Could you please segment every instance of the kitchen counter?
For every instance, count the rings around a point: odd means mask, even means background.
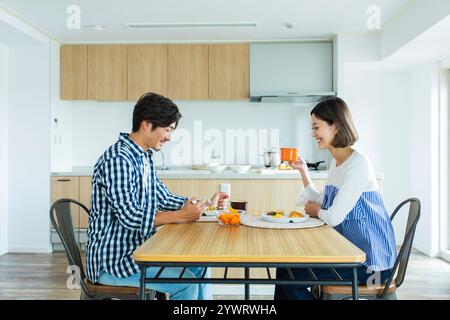
[[[260,168],[252,169],[246,173],[235,173],[229,169],[218,173],[213,173],[208,170],[193,170],[188,167],[173,167],[172,169],[166,170],[156,170],[157,176],[161,179],[186,179],[209,180],[223,179],[232,180],[268,180],[272,179],[279,180],[293,180],[300,179],[300,175],[297,170],[287,170],[259,169]],[[74,167],[72,171],[64,172],[52,172],[51,176],[92,176],[93,171],[93,167]],[[311,179],[327,179],[328,175],[328,170],[320,170],[318,171],[310,171]],[[383,173],[376,173],[377,179],[383,179]]]

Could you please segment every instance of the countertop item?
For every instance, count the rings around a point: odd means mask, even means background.
[[[297,160],[298,150],[297,148],[280,148],[281,156],[281,161],[287,161],[285,162],[293,161]]]
[[[251,168],[251,165],[228,165],[229,169],[235,173],[244,173],[248,172]]]
[[[224,171],[227,167],[227,165],[213,164],[215,165],[210,164],[212,165],[206,165],[206,167],[210,172],[214,173],[218,173]],[[164,171],[168,171],[166,170],[161,170]]]
[[[279,223],[269,222],[262,219],[262,216],[245,216],[241,218],[240,224],[247,226],[257,228],[280,229],[296,229],[313,228],[318,227],[324,225],[324,223],[322,220],[314,218],[310,218],[306,221],[301,223]]]

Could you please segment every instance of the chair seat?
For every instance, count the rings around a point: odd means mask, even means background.
[[[352,286],[327,286],[321,286],[321,294],[341,294],[346,295],[344,294],[352,295]],[[358,295],[369,295],[373,296],[380,295],[383,291],[385,286],[383,283],[382,285],[370,287],[364,286],[358,286]],[[387,293],[394,293],[397,288],[393,281],[388,289]]]
[[[96,294],[108,294],[129,295],[139,295],[139,288],[137,287],[121,286],[112,286],[95,283],[95,284],[86,278],[85,281],[86,286],[89,292]]]

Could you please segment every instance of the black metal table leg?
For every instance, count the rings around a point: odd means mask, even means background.
[[[250,300],[250,286],[247,282],[245,285],[245,300]],[[245,267],[245,278],[246,280],[249,279],[249,268],[247,267]]]
[[[359,299],[358,294],[358,282],[357,267],[354,267],[353,270],[352,288],[352,294],[353,300],[357,300]]]
[[[145,265],[141,265],[140,267],[141,271],[140,284],[140,299],[142,300],[146,300],[146,298],[147,298],[145,293],[146,291],[146,285],[145,281],[146,275],[146,269],[147,269]]]

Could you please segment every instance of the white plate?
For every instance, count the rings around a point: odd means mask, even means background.
[[[205,209],[204,210],[202,213],[202,216],[216,216],[219,212],[220,210],[216,208],[217,209],[209,211]]]
[[[281,223],[301,223],[306,221],[309,219],[309,215],[305,213],[301,213],[306,217],[300,218],[291,218],[285,215],[285,217],[279,218],[274,217],[269,215],[266,214],[268,213],[263,213],[261,216],[263,220],[268,221],[266,222]]]
[[[217,210],[217,215],[219,215],[223,213],[229,213],[229,210],[227,209],[219,209],[221,210]],[[244,215],[247,213],[246,210],[237,210],[239,214]]]
[[[227,212],[227,210],[221,209],[215,209],[217,210],[209,211],[204,211],[202,214],[202,216],[216,216],[221,214],[222,213]],[[238,213],[241,214],[246,214],[246,211],[244,210],[238,210]]]
[[[217,210],[212,210],[214,211],[204,211],[202,214],[202,216],[215,216],[221,211]]]

